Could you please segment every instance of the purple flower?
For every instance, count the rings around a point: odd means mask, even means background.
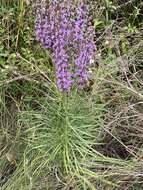
[[[70,0],[50,0],[47,11],[45,12],[46,8],[41,9],[41,15],[39,10],[37,10],[36,21],[35,25],[36,35],[37,40],[46,48],[47,48],[51,51],[56,71],[57,85],[60,90],[63,91],[69,92],[74,85],[78,85],[80,88],[84,86],[89,77],[88,70],[90,59],[93,59],[96,50],[94,42],[94,32],[93,28],[90,24],[89,26],[88,6],[83,3],[76,5],[74,1]]]

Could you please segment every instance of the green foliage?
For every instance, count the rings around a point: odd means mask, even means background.
[[[127,162],[120,159],[109,158],[104,156],[92,147],[99,144],[99,135],[104,127],[104,123],[103,119],[107,111],[107,104],[103,104],[100,99],[101,95],[97,93],[93,95],[79,94],[75,92],[69,96],[60,94],[56,89],[35,86],[31,84],[31,86],[24,97],[19,103],[18,121],[21,125],[19,133],[15,131],[16,134],[21,134],[19,140],[14,138],[14,143],[22,141],[22,151],[21,155],[18,148],[15,149],[20,155],[20,159],[17,164],[17,169],[12,177],[3,186],[4,189],[31,189],[38,185],[43,189],[51,186],[53,190],[58,182],[58,178],[61,179],[61,184],[63,187],[67,184],[66,179],[68,178],[72,179],[72,186],[76,189],[96,189],[100,183],[112,186],[118,185],[118,182],[108,177],[115,174],[120,177],[120,172],[126,176],[129,171],[132,172],[139,164],[135,161]],[[19,90],[18,86],[11,86],[11,90],[16,93],[16,89]],[[14,147],[18,147],[20,147],[13,143],[9,150],[14,150]],[[23,84],[23,90],[26,90],[26,86]],[[100,173],[103,169],[104,165],[104,174]],[[40,183],[45,179],[45,184]],[[50,185],[48,179],[52,179]],[[56,176],[57,180],[53,180]]]

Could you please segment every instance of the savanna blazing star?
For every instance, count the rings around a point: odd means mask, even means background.
[[[82,2],[77,4],[76,4],[71,0],[62,0],[64,1],[51,0],[48,5],[43,6],[48,7],[45,12],[45,8],[42,8],[42,4],[40,9],[37,8],[36,20],[35,24],[36,34],[37,39],[43,46],[51,51],[56,70],[57,85],[60,90],[63,91],[69,92],[73,85],[77,84],[80,88],[84,86],[89,76],[88,72],[89,62],[93,58],[96,49],[94,41],[94,30],[92,26],[89,21],[88,10],[88,6]]]

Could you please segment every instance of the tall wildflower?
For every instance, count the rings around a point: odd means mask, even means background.
[[[43,46],[51,51],[56,70],[57,85],[60,90],[68,92],[71,90],[72,86],[76,84],[79,87],[83,87],[88,79],[88,67],[89,62],[93,57],[95,52],[94,35],[94,31],[92,27],[89,22],[88,11],[88,7],[84,3],[80,3],[77,5],[71,0],[50,0],[48,7],[46,12],[45,9],[40,9],[43,11],[37,10],[35,27],[37,40],[40,41]]]

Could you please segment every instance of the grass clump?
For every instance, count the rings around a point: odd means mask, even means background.
[[[98,189],[102,184],[111,188],[120,186],[122,180],[128,177],[134,178],[135,175],[140,166],[136,159],[128,159],[125,161],[119,157],[110,157],[102,152],[102,147],[107,142],[103,142],[102,131],[106,129],[104,121],[108,110],[109,103],[102,103],[100,94],[93,95],[85,93],[79,94],[75,92],[70,96],[60,94],[54,87],[49,91],[48,87],[31,85],[31,93],[26,94],[22,100],[23,104],[18,114],[18,121],[21,125],[21,135],[17,141],[22,143],[19,150],[17,144],[13,144],[16,153],[19,154],[19,159],[15,165],[16,167],[9,180],[3,185],[3,189],[29,189],[35,188],[40,189],[49,188],[47,189],[65,188],[69,187],[75,189]],[[7,152],[10,153],[12,145]],[[120,177],[120,181],[116,180]],[[12,140],[16,142],[16,139]],[[22,151],[20,155],[20,150]],[[15,132],[17,134],[16,129]]]

